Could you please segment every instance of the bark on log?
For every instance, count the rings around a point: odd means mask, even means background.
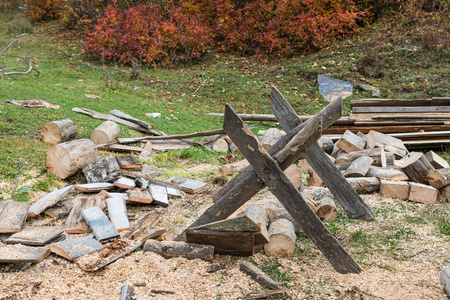
[[[427,177],[430,172],[434,170],[434,168],[431,164],[425,157],[423,153],[417,152],[411,152],[405,157],[406,159],[401,161],[399,165],[411,181],[424,184],[427,184]]]
[[[317,209],[316,213],[319,218],[323,221],[335,221],[337,218],[337,208],[334,200],[332,196],[327,194],[325,194],[318,198],[317,205]]]
[[[326,153],[331,155],[331,154],[333,150],[334,146],[333,140],[332,142],[331,138],[324,136],[323,136],[318,140],[318,144],[322,150]]]
[[[91,163],[95,163],[98,159],[97,152],[95,148],[95,144],[89,139],[81,139],[67,142],[52,146],[47,150],[45,162],[46,168],[48,172],[54,175],[59,179],[65,179],[73,175],[85,165]]]
[[[385,157],[385,162],[387,166],[393,166],[395,158],[394,153],[389,153],[391,152],[384,153],[384,149],[380,148],[374,148],[372,149],[366,149],[359,151],[352,152],[347,154],[347,158],[349,161],[353,161],[358,158],[361,157],[365,156],[372,157],[373,159],[373,165],[376,166],[382,167],[382,158],[383,152]]]
[[[359,194],[368,194],[372,193],[377,192],[380,190],[380,180],[375,177],[356,177],[354,178],[348,178],[347,180],[355,191]]]
[[[427,176],[428,183],[434,187],[438,189],[440,189],[450,185],[450,168],[443,168],[445,169],[432,170]]]
[[[385,168],[381,167],[376,167],[372,166],[372,168],[371,166],[366,174],[367,177],[375,177],[379,179],[384,179],[394,181],[404,181],[408,180],[408,177],[403,171],[389,167]]]
[[[91,132],[90,138],[94,143],[98,145],[102,144],[106,144],[111,142],[118,136],[120,132],[120,128],[115,122],[111,121],[105,121],[95,129]]]
[[[211,262],[213,258],[214,250],[214,246],[210,245],[201,245],[197,244],[180,242],[168,241],[158,241],[150,239],[145,242],[144,247],[144,252],[150,251],[158,254],[162,256],[167,259],[177,257],[183,257],[189,259],[200,259]]]
[[[76,126],[72,120],[68,119],[63,120],[55,121],[44,124],[41,129],[41,135],[44,142],[52,144],[57,144],[68,141],[75,138],[78,132]]]
[[[269,232],[269,243],[265,244],[264,249],[267,255],[278,257],[288,257],[292,255],[295,250],[295,246],[296,236],[294,226],[292,222],[286,219],[279,219],[274,222],[270,224],[268,234]]]
[[[345,173],[345,177],[364,177],[368,171],[373,161],[373,158],[369,157],[365,156],[367,157],[360,157],[353,161],[351,165],[346,169]]]

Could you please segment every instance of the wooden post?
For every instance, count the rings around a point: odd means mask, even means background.
[[[44,124],[41,129],[41,135],[44,142],[52,144],[57,144],[68,141],[75,138],[78,132],[76,126],[72,120],[68,119],[56,121]]]

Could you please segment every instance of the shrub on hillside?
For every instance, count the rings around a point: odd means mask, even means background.
[[[33,22],[46,21],[59,18],[60,16],[62,5],[62,0],[27,0],[27,6],[28,8],[26,12]]]

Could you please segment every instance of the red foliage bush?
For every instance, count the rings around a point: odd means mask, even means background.
[[[349,0],[280,0],[276,2],[272,0],[242,0],[235,4],[230,0],[169,0],[165,2],[144,4],[122,11],[118,7],[116,2],[101,16],[95,29],[89,32],[85,48],[85,52],[106,60],[114,59],[127,64],[133,59],[139,59],[146,63],[150,63],[186,61],[201,57],[209,47],[214,47],[218,50],[259,56],[268,55],[275,57],[283,57],[298,52],[306,52],[326,46],[336,39],[344,38],[355,32],[358,26],[356,22],[364,17],[365,13],[358,10],[353,1]]]

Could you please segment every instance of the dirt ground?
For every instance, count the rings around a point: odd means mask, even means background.
[[[43,261],[17,273],[0,273],[0,299],[118,299],[121,287],[125,284],[133,285],[137,299],[238,299],[250,293],[265,290],[261,286],[239,270],[240,263],[246,260],[251,260],[259,266],[277,265],[277,272],[288,275],[289,279],[285,286],[296,299],[447,299],[439,280],[439,272],[449,263],[448,240],[440,235],[435,233],[436,229],[428,223],[420,224],[407,224],[414,234],[402,241],[396,252],[389,251],[381,244],[370,244],[368,248],[363,242],[356,244],[349,241],[352,232],[359,230],[367,233],[380,234],[389,230],[389,225],[404,226],[404,215],[415,217],[428,208],[424,204],[410,203],[405,207],[402,200],[394,199],[382,199],[376,194],[362,197],[376,212],[377,218],[371,222],[357,221],[346,224],[339,234],[344,246],[361,266],[363,271],[359,274],[339,274],[315,247],[305,239],[297,240],[297,252],[290,258],[270,258],[262,252],[250,257],[243,257],[215,255],[213,263],[221,264],[226,268],[213,273],[205,272],[211,263],[200,260],[189,260],[182,258],[165,259],[154,253],[137,251],[96,272],[84,272],[75,264],[53,254]],[[212,202],[211,189],[199,195],[185,195],[180,199],[172,199],[169,208],[158,208],[163,214],[155,228],[165,229],[174,234],[179,233],[199,216]],[[150,209],[149,206],[134,206],[129,210],[136,213],[138,217]],[[52,219],[45,217],[39,217],[26,225],[53,223]],[[267,197],[268,193],[260,192],[251,202]]]

